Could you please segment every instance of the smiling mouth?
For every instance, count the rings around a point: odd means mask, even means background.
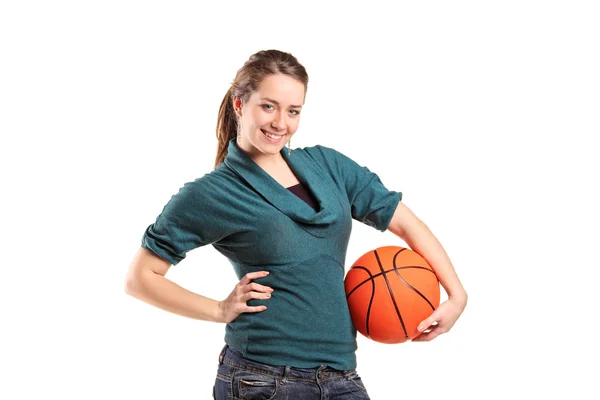
[[[265,131],[261,129],[261,132],[267,137],[274,140],[278,140],[282,138],[282,137],[286,135],[276,135],[269,132]]]

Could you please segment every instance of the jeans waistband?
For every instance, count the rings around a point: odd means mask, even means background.
[[[339,377],[343,376],[348,377],[356,372],[356,370],[338,370],[325,365],[313,368],[301,368],[289,366],[282,366],[270,365],[251,360],[243,356],[243,354],[227,345],[225,345],[222,350],[219,356],[219,364],[225,363],[233,367],[251,371],[283,379],[312,379],[323,380],[328,378]]]

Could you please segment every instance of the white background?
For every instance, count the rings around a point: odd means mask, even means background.
[[[300,128],[292,141],[293,148],[321,144],[335,148],[376,172],[388,188],[404,192],[403,201],[429,226],[448,252],[470,297],[469,304],[452,331],[428,343],[378,344],[359,336],[358,369],[373,399],[428,398],[460,399],[591,398],[596,396],[598,345],[597,299],[598,249],[600,62],[600,15],[592,1],[463,1],[389,2],[250,2],[64,1],[48,2],[6,1],[0,4],[0,112],[2,193],[2,237],[0,397],[4,399],[210,399],[225,325],[187,319],[158,309],[124,294],[124,276],[145,230],[183,183],[211,171],[216,151],[215,127],[218,107],[238,68],[257,50],[275,48],[293,53],[306,68],[311,78]],[[237,281],[230,262],[208,245],[193,251],[166,275],[183,287],[216,299],[224,299]],[[355,221],[346,266],[372,247],[403,243],[390,232],[382,233]]]

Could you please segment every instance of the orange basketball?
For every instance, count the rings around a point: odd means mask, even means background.
[[[417,330],[418,324],[428,317],[440,304],[440,288],[438,279],[430,265],[417,253],[410,249],[397,246],[384,246],[367,252],[352,265],[345,278],[345,290],[349,308],[354,325],[361,334],[375,341],[383,343],[401,343],[414,338],[420,334]]]

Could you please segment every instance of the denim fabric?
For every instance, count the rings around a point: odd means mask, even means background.
[[[349,370],[337,370],[325,365],[314,368],[297,368],[289,366],[273,366],[253,361],[246,358],[239,352],[230,347],[225,345],[219,356],[219,362],[216,380],[213,389],[213,398],[217,400],[265,400],[269,399],[334,400],[369,399],[366,389],[355,369]]]

